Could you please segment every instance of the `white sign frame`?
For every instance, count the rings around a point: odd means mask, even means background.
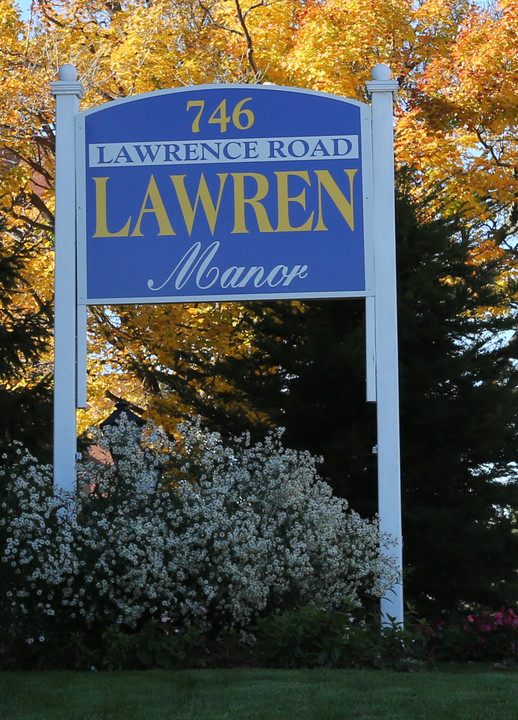
[[[378,454],[378,501],[381,532],[391,535],[394,544],[383,550],[398,570],[400,577],[380,604],[384,622],[403,622],[402,550],[399,411],[394,189],[393,98],[398,86],[387,66],[380,65],[373,69],[372,80],[366,84],[371,100],[371,119],[369,133],[364,135],[364,140],[370,136],[370,158],[372,162],[372,182],[371,193],[373,252],[373,267],[365,267],[374,279],[373,287],[363,294],[366,298],[367,338],[367,399],[377,403]],[[85,379],[86,373],[86,304],[83,297],[79,303],[76,273],[77,233],[83,241],[84,186],[76,184],[75,166],[80,144],[81,120],[76,133],[75,123],[79,115],[79,101],[84,91],[73,66],[65,65],[59,69],[59,80],[51,84],[53,94],[56,98],[56,119],[55,338],[54,405],[54,481],[57,486],[74,491],[76,484],[76,452],[77,442],[76,407],[84,407],[86,403]],[[247,294],[232,299],[254,299]],[[202,301],[210,301],[211,297],[203,296]],[[367,212],[364,221],[371,222]],[[371,177],[368,169],[364,178]],[[133,302],[147,302],[136,298]]]

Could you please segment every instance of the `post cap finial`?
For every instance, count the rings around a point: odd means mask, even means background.
[[[60,81],[77,81],[78,75],[76,68],[70,64],[65,64],[59,68],[58,75]]]
[[[377,64],[372,70],[372,76],[373,80],[378,81],[386,81],[392,79],[392,73],[391,68],[384,64]]]

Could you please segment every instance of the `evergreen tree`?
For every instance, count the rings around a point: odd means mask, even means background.
[[[399,313],[403,503],[406,562],[410,570],[407,589],[420,605],[441,608],[476,602],[489,605],[517,600],[516,569],[517,534],[513,532],[512,516],[518,505],[518,482],[514,461],[516,450],[518,410],[516,398],[518,343],[514,319],[507,311],[509,298],[498,281],[500,269],[496,260],[483,266],[474,263],[469,240],[463,237],[458,224],[437,219],[421,223],[415,209],[400,198],[398,220]]]
[[[490,604],[517,601],[516,566],[518,535],[513,532],[513,517],[518,505],[518,485],[515,464],[518,410],[516,392],[518,345],[513,319],[507,311],[508,299],[498,282],[499,263],[475,264],[469,239],[464,237],[459,220],[426,219],[426,205],[415,206],[402,193],[397,200],[397,222],[403,514],[407,598],[428,613],[477,603]],[[204,414],[228,433],[244,420],[240,409],[248,404],[268,417],[270,423],[286,427],[285,444],[324,455],[322,473],[358,512],[372,514],[376,509],[375,408],[365,400],[364,314],[362,300],[343,300],[322,302],[253,304],[246,321],[254,338],[254,350],[245,358],[230,358],[218,368],[235,389],[234,396],[227,392],[215,409],[214,399]]]
[[[206,410],[205,417],[224,434],[234,433],[243,422],[254,436],[259,436],[268,426],[285,427],[285,444],[300,449],[306,448],[322,457],[321,473],[332,482],[335,492],[346,498],[358,512],[370,515],[376,513],[376,459],[372,451],[376,443],[376,421],[375,406],[366,402],[365,361],[365,317],[363,300],[346,299],[307,303],[282,301],[250,304],[244,321],[254,334],[254,350],[246,357],[229,357],[218,366],[217,371],[223,373],[232,389]],[[246,415],[243,409],[248,407],[256,412]],[[255,417],[268,419],[256,421]]]
[[[48,362],[43,362],[43,357],[49,346],[52,328],[52,317],[50,308],[37,297],[24,280],[24,269],[27,263],[38,251],[35,240],[29,236],[9,233],[3,224],[0,228],[0,411],[0,453],[9,455],[12,451],[12,440],[18,440],[42,459],[49,460],[52,424],[51,385],[51,369]]]

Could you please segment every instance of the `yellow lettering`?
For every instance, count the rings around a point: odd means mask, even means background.
[[[144,235],[141,231],[141,223],[145,213],[153,213],[157,220],[159,228],[158,236],[169,235],[176,235],[169,220],[164,204],[153,175],[151,175],[138,218],[133,231],[130,235],[139,237]],[[149,200],[151,203],[151,207],[146,207]]]
[[[273,232],[266,210],[260,202],[267,196],[269,189],[268,179],[264,175],[257,173],[231,173],[234,183],[234,227],[231,233],[248,233],[245,216],[245,205],[249,205],[254,211],[258,226],[259,232]],[[245,198],[245,178],[251,178],[255,180],[257,189],[254,196],[249,198]]]
[[[128,236],[131,220],[131,216],[121,230],[114,232],[109,232],[107,224],[107,187],[108,177],[93,178],[95,183],[96,193],[96,228],[93,237],[119,237]]]
[[[324,187],[338,209],[352,230],[354,230],[354,199],[353,182],[357,169],[343,169],[349,180],[349,187],[350,201],[344,195],[328,170],[314,170],[318,180],[318,220],[314,230],[328,230],[323,220],[322,203],[322,187]]]
[[[170,176],[175,188],[180,206],[189,235],[191,235],[198,206],[201,201],[212,235],[214,235],[216,223],[218,218],[224,186],[228,173],[217,174],[220,182],[218,197],[215,205],[208,188],[204,174],[202,173],[198,186],[194,206],[192,205],[185,187],[185,179],[186,175]]]
[[[279,171],[274,173],[277,177],[278,211],[278,224],[276,232],[299,231],[307,231],[311,230],[314,213],[313,211],[305,223],[295,227],[290,224],[289,205],[290,202],[296,202],[306,209],[306,191],[304,188],[299,195],[292,197],[289,196],[288,183],[289,176],[296,176],[301,178],[310,186],[309,172],[305,171]]]

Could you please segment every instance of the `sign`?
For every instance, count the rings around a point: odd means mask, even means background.
[[[227,85],[199,86],[146,94],[79,112],[79,101],[84,91],[73,66],[64,64],[51,88],[56,100],[56,153],[54,447],[54,479],[57,486],[73,490],[76,482],[76,407],[86,407],[86,305],[92,304],[346,297],[366,297],[368,399],[377,402],[378,448],[378,484],[380,531],[394,538],[394,546],[382,549],[402,571],[395,229],[394,204],[393,99],[398,85],[387,66],[376,65],[366,86],[371,106],[318,92],[271,86]],[[403,622],[403,592],[400,578],[380,603],[383,623]]]
[[[370,106],[322,93],[271,86],[220,85],[192,87],[151,93],[105,104],[77,116],[78,158],[78,303],[83,304],[130,303],[364,296],[373,294],[371,247],[369,227],[371,194],[370,126]]]

